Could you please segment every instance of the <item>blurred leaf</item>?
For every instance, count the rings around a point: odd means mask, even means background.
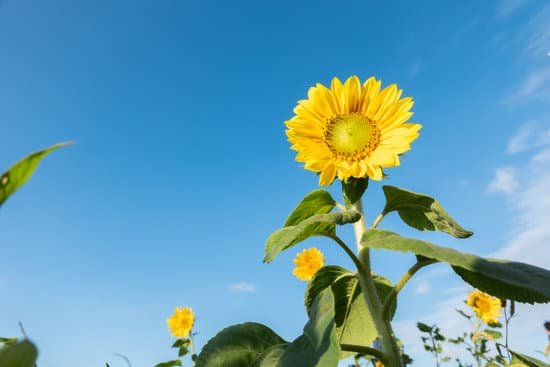
[[[433,327],[423,323],[419,322],[417,322],[417,327],[421,332],[430,333],[433,329]]]
[[[228,327],[220,332],[214,337],[208,341],[197,358],[195,367],[248,367],[253,366],[254,361],[259,358],[261,354],[273,346],[284,344],[287,345],[285,341],[269,328],[263,325],[256,323],[245,323]]]
[[[369,248],[383,249],[404,252],[409,252],[442,262],[448,263],[463,279],[474,287],[501,299],[511,299],[519,302],[534,303],[546,303],[550,301],[550,271],[527,264],[516,262],[482,258],[468,253],[462,253],[450,248],[442,247],[423,241],[402,237],[393,232],[378,230],[368,230],[362,238],[362,243]]]
[[[7,199],[29,180],[43,158],[50,153],[58,149],[73,144],[71,143],[60,143],[45,149],[31,154],[14,165],[6,172],[0,176],[0,206],[2,206]]]
[[[502,338],[503,335],[499,331],[488,329],[484,330],[483,329],[483,333],[487,335],[489,340],[496,340]]]
[[[18,338],[14,337],[0,337],[0,344],[11,345],[9,344],[14,344],[18,342]]]
[[[510,350],[509,351],[512,355],[512,365],[515,363],[523,363],[525,366],[530,367],[550,367],[550,365],[546,363],[532,357]]]
[[[190,340],[188,339],[178,339],[173,343],[172,348],[179,348],[183,346],[185,346],[186,347],[190,345]]]
[[[383,186],[384,193],[386,197],[386,204],[382,214],[384,215],[393,211],[397,211],[402,220],[410,226],[419,230],[440,231],[447,233],[458,238],[466,238],[471,236],[473,232],[466,230],[462,227],[449,215],[438,201],[431,197],[396,187],[392,186]]]
[[[330,212],[335,207],[335,201],[326,190],[319,189],[313,191],[306,195],[289,216],[285,222],[284,227],[293,226],[314,215],[319,214],[325,214]]]
[[[37,358],[38,352],[36,348],[32,343],[27,340],[25,340],[16,344],[12,344],[0,349],[0,367],[34,367]]]
[[[296,225],[285,227],[274,232],[268,239],[266,243],[264,262],[270,262],[274,260],[278,254],[287,249],[312,236],[333,236],[335,233],[335,224],[342,225],[348,223],[356,222],[361,216],[358,212],[352,211],[338,212],[324,214],[319,214],[312,216],[307,219],[302,221]]]
[[[181,360],[173,360],[169,361],[157,364],[155,367],[167,367],[182,366],[182,364]]]
[[[308,285],[305,294],[305,304],[308,314],[310,314],[314,302],[321,292],[330,287],[334,295],[335,303],[335,319],[337,336],[340,344],[344,344],[370,346],[377,336],[378,336],[369,310],[363,296],[357,275],[344,268],[337,266],[325,266],[318,271]],[[383,303],[393,288],[393,286],[390,281],[381,276],[375,275],[373,277],[378,294]],[[394,302],[391,315],[393,317],[396,307],[396,303]]]

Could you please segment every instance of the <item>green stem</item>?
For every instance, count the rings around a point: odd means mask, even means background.
[[[384,213],[381,213],[375,220],[371,228],[372,229],[376,229],[378,226],[380,222],[381,222],[385,215]]]
[[[389,320],[390,316],[391,306],[401,290],[414,275],[417,272],[424,267],[436,263],[438,261],[430,259],[425,260],[417,261],[402,277],[394,287],[391,292],[386,299],[383,308],[383,315],[384,319]]]
[[[394,337],[390,322],[383,318],[382,305],[378,296],[374,281],[371,274],[370,255],[368,247],[362,248],[361,239],[366,229],[365,218],[360,200],[350,206],[361,214],[361,220],[353,224],[358,248],[360,251],[360,260],[362,267],[358,269],[358,275],[363,292],[362,292],[372,317],[381,342],[383,352],[386,356],[386,360],[385,367],[402,367],[401,354]]]
[[[341,344],[340,346],[343,351],[358,353],[362,355],[370,355],[375,357],[383,362],[385,362],[387,358],[385,354],[381,351],[377,349],[365,346],[354,345],[346,344]]]
[[[346,253],[349,256],[356,266],[359,272],[364,271],[364,269],[363,265],[352,250],[348,247],[346,243],[336,235],[330,235],[328,237],[334,240]]]

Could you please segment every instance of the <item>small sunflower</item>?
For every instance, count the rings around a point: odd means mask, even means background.
[[[324,266],[325,260],[323,255],[321,251],[316,248],[309,248],[298,254],[294,260],[296,267],[293,271],[293,275],[294,275],[299,279],[303,281],[310,281],[317,271]]]
[[[304,163],[304,168],[320,174],[319,185],[330,185],[337,176],[341,181],[351,177],[381,180],[383,176],[382,168],[398,166],[400,163],[399,156],[410,149],[410,143],[418,137],[421,125],[407,122],[412,115],[413,100],[409,97],[400,98],[402,93],[395,83],[381,90],[381,82],[372,77],[362,84],[357,76],[352,76],[343,83],[337,78],[333,78],[330,89],[319,83],[308,90],[308,99],[299,101],[294,110],[295,116],[285,122],[287,129],[286,133],[293,150],[297,151],[296,160]]]
[[[478,290],[474,290],[474,291],[470,293],[466,302],[474,311],[485,323],[490,324],[496,324],[499,322],[498,319],[502,314],[502,305],[501,300],[497,298]]]
[[[195,316],[191,308],[189,307],[176,307],[173,315],[167,320],[167,324],[170,331],[174,337],[181,338],[187,338],[192,330],[194,324]]]

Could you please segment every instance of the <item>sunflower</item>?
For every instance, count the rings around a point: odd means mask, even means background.
[[[384,168],[400,165],[399,156],[410,149],[410,143],[418,137],[421,125],[407,122],[412,115],[413,100],[409,97],[401,98],[402,91],[394,84],[380,90],[381,82],[372,77],[362,84],[357,76],[351,76],[343,83],[337,78],[333,78],[330,89],[319,83],[308,90],[308,99],[299,101],[294,110],[294,116],[285,123],[287,127],[286,134],[293,150],[297,151],[296,160],[304,163],[304,168],[320,174],[319,185],[330,185],[337,176],[341,181],[351,177],[360,178],[368,177],[374,180],[382,180]]]
[[[481,319],[488,324],[495,324],[499,323],[498,318],[502,313],[502,305],[501,300],[497,298],[478,290],[474,290],[474,291],[470,293],[466,302],[468,306],[472,308],[477,315]]]
[[[305,281],[310,281],[317,271],[324,266],[325,260],[323,255],[321,251],[316,248],[309,248],[298,254],[294,260],[296,267],[293,271],[293,274],[299,279]]]
[[[186,338],[188,337],[194,325],[195,315],[190,307],[176,307],[173,315],[167,320],[167,324],[170,331],[174,337],[181,338],[183,337]]]

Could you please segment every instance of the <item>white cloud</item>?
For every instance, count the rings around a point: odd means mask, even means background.
[[[516,170],[511,167],[503,167],[495,170],[495,175],[493,179],[488,186],[489,192],[501,192],[506,194],[510,194],[514,192],[518,187],[518,183],[516,177]]]
[[[534,97],[541,99],[546,99],[550,97],[550,67],[543,67],[532,71],[523,79],[518,88],[511,93],[506,100],[507,103],[510,103],[527,99]]]
[[[500,17],[504,17],[510,15],[517,10],[528,1],[524,0],[500,0],[500,1],[497,8],[497,15]]]
[[[245,293],[255,292],[256,288],[256,287],[253,283],[245,282],[238,282],[240,283],[236,283],[229,285],[228,289],[232,292]]]
[[[509,141],[507,148],[508,153],[516,153],[543,146],[550,145],[550,128],[545,128],[535,121],[528,121],[522,125]]]
[[[534,55],[543,55],[548,51],[548,47],[550,44],[550,5],[547,5],[540,10],[532,19],[527,26],[525,35],[527,40],[526,47],[527,52]]]
[[[550,149],[544,149],[535,155],[531,160],[534,163],[540,164],[541,163],[550,162]]]
[[[428,293],[431,289],[431,283],[426,279],[422,279],[418,281],[415,287],[414,292],[417,294],[424,294]]]

